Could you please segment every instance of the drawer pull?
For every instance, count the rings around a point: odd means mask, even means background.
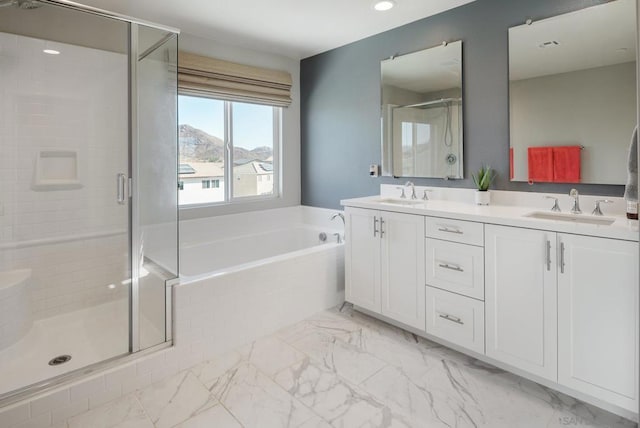
[[[464,270],[460,267],[455,265],[451,265],[447,263],[441,263],[440,262],[439,267],[459,272],[464,272]]]
[[[465,232],[463,232],[458,229],[451,229],[447,227],[440,227],[442,228],[438,228],[438,231],[449,233],[459,234],[463,234]]]
[[[440,317],[446,320],[462,325],[464,325],[464,323],[460,318],[446,314],[439,314],[439,318]]]

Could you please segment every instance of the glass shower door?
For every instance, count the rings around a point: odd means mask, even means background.
[[[0,9],[0,256],[0,298],[0,321],[0,398],[12,392],[127,353],[130,349],[129,324],[131,278],[129,178],[130,174],[129,141],[129,23],[68,8],[35,1],[32,10],[9,5]]]

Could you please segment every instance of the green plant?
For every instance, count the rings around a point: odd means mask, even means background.
[[[483,165],[476,174],[472,174],[473,180],[479,192],[480,191],[486,191],[489,189],[490,185],[495,177],[495,171],[489,166],[485,166]]]

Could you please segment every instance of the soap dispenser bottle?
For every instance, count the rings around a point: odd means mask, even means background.
[[[627,200],[627,206],[626,215],[628,219],[637,220],[639,219],[638,210],[638,201],[632,200]]]

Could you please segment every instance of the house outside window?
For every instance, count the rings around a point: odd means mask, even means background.
[[[279,160],[281,107],[237,102],[189,95],[179,95],[179,146],[180,168],[179,180],[184,184],[179,190],[179,205],[207,205],[277,197],[280,171]]]

